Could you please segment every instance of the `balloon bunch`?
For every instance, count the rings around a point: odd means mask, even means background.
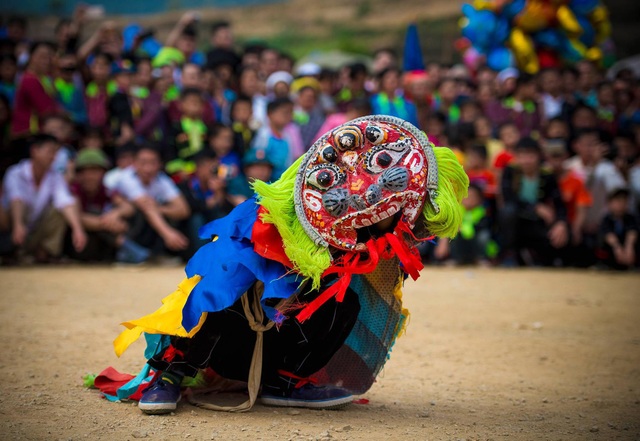
[[[490,68],[498,71],[510,67],[516,67],[525,72],[533,74],[546,67],[555,67],[565,64],[572,64],[584,59],[600,63],[606,66],[613,63],[613,45],[610,38],[611,28],[607,10],[600,0],[474,0],[473,4],[464,4],[462,8],[463,17],[459,20],[463,38],[457,42],[458,48],[464,51],[463,58],[466,64],[473,69],[484,59]]]

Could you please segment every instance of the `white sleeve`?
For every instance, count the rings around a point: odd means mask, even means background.
[[[76,200],[69,190],[69,187],[63,175],[56,172],[52,183],[54,187],[53,190],[53,206],[59,210],[67,206],[74,204]]]
[[[9,169],[5,175],[3,182],[6,201],[21,200],[25,201],[29,198],[23,193],[26,188],[25,183],[21,183],[18,166],[14,166]]]
[[[131,172],[127,170],[121,174],[120,178],[117,183],[117,192],[125,197],[128,201],[134,201],[148,194],[139,179]]]
[[[626,183],[624,178],[620,172],[613,163],[608,162],[600,165],[600,176],[604,185],[606,192],[609,193],[614,190],[626,187]]]
[[[180,191],[174,182],[166,175],[163,173],[159,175],[160,193],[165,201],[166,202],[170,201],[174,199],[180,195]]]

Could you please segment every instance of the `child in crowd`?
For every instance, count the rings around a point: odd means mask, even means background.
[[[132,143],[128,143],[115,149],[115,167],[108,171],[103,178],[103,182],[106,188],[110,191],[114,191],[124,170],[133,165],[135,155],[137,148],[136,144]]]
[[[639,228],[636,220],[632,214],[628,212],[629,192],[626,188],[622,188],[612,191],[608,198],[608,214],[604,217],[600,226],[600,236],[601,248],[599,251],[601,262],[613,269],[625,269],[632,268],[636,262],[636,250]]]
[[[549,120],[546,127],[545,134],[547,139],[562,139],[568,142],[570,135],[570,130],[568,125],[566,121],[560,117],[556,117]]]
[[[57,56],[57,75],[54,81],[54,86],[57,92],[57,97],[58,101],[63,108],[70,116],[72,120],[75,124],[84,125],[88,120],[84,95],[84,88],[78,75],[78,61],[75,52],[65,52]]]
[[[111,95],[108,104],[108,114],[110,118],[111,134],[116,146],[122,146],[128,142],[132,142],[135,138],[133,114],[131,108],[132,104],[130,96],[131,77],[135,70],[135,66],[128,60],[122,60],[115,65],[112,71],[112,75],[117,87],[116,92]]]
[[[481,189],[485,198],[494,199],[497,191],[495,174],[487,167],[487,148],[481,144],[474,144],[467,149],[465,157],[465,171],[469,177],[470,183]]]
[[[491,252],[490,248],[491,238],[491,225],[484,204],[483,189],[471,183],[468,190],[468,195],[462,202],[464,211],[462,224],[458,235],[450,242],[446,240],[440,240],[435,251],[435,256],[439,258],[450,257],[451,263],[467,265],[481,262],[486,264],[488,256]]]
[[[243,96],[239,96],[232,104],[230,110],[230,117],[232,122],[231,127],[234,134],[234,150],[238,155],[243,156],[249,148],[254,135],[254,131],[252,127],[252,102],[250,98]]]
[[[500,153],[496,155],[493,165],[494,168],[499,170],[504,168],[511,162],[514,157],[515,148],[521,137],[520,132],[515,124],[511,122],[507,122],[498,127],[498,135],[499,139],[503,145],[503,149]]]
[[[278,179],[287,167],[293,163],[296,158],[291,139],[285,136],[284,130],[291,123],[293,115],[293,102],[287,98],[282,98],[270,102],[267,107],[267,113],[268,125],[261,127],[256,134],[252,144],[252,149],[263,150],[265,156],[273,165],[273,174],[269,177],[273,180]]]
[[[10,106],[13,106],[16,90],[17,61],[15,55],[11,54],[2,54],[0,57],[0,94],[4,95],[8,100]]]
[[[110,98],[118,91],[118,85],[110,76],[113,60],[109,54],[103,53],[99,53],[94,56],[89,68],[92,80],[87,85],[85,89],[85,96],[89,126],[94,127],[101,128],[105,128],[109,119],[108,110],[108,105]]]
[[[504,168],[501,181],[502,205],[499,215],[500,221],[500,232],[502,236],[506,264],[513,265],[518,254],[526,264],[538,264],[551,265],[558,254],[553,251],[561,249],[567,244],[568,232],[566,220],[566,209],[555,176],[542,167],[542,153],[538,143],[530,137],[525,137],[519,141],[514,152],[514,162]]]
[[[200,240],[198,232],[202,226],[229,213],[233,206],[227,201],[226,188],[226,181],[219,171],[219,162],[214,151],[205,149],[196,155],[194,159],[195,165],[195,170],[193,175],[179,184],[178,186],[190,207],[191,215],[183,223],[182,229],[189,240],[189,246],[184,257],[189,259],[205,241]]]
[[[207,127],[202,119],[204,107],[204,99],[201,90],[193,87],[182,90],[179,104],[181,115],[179,122],[174,124],[169,151],[167,156],[169,160],[166,165],[166,171],[170,175],[178,182],[184,179],[195,170],[195,164],[193,159],[203,148],[207,140],[208,135],[208,131]]]
[[[567,220],[569,224],[571,233],[572,244],[577,245],[582,242],[582,235],[587,209],[592,205],[593,201],[590,193],[581,179],[572,171],[565,168],[564,163],[568,157],[568,150],[565,142],[561,139],[550,139],[544,145],[544,150],[546,162],[557,179],[562,197],[567,209]]]
[[[219,161],[221,173],[226,179],[232,179],[241,174],[242,166],[240,157],[233,149],[233,144],[234,138],[232,129],[224,124],[216,123],[210,129],[208,140],[210,149],[214,152]]]

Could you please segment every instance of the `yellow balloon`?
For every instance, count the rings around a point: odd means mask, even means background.
[[[557,13],[557,17],[560,27],[565,30],[565,32],[571,36],[575,36],[576,37],[582,34],[583,30],[570,8],[565,5],[558,7]]]
[[[585,54],[585,58],[589,60],[594,62],[598,62],[602,60],[603,56],[603,53],[601,49],[597,47],[592,47],[587,50]]]
[[[509,44],[514,54],[519,68],[527,73],[534,74],[538,72],[539,68],[538,58],[535,52],[533,41],[529,35],[519,28],[513,28],[509,38]]]
[[[606,7],[604,5],[600,5],[594,9],[590,15],[590,21],[595,24],[603,22],[608,21],[609,17],[608,11]]]

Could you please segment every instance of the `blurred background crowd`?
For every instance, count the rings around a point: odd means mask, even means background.
[[[196,234],[200,226],[227,213],[252,195],[250,180],[274,181],[325,132],[351,119],[370,114],[387,114],[406,119],[425,131],[433,144],[452,148],[470,177],[471,186],[464,202],[464,221],[457,239],[425,245],[422,250],[425,261],[450,264],[604,267],[622,270],[638,268],[638,220],[640,197],[640,77],[628,67],[608,72],[589,59],[539,69],[497,68],[482,63],[447,65],[431,62],[409,65],[407,56],[388,48],[371,48],[371,62],[350,61],[334,70],[312,62],[298,63],[287,53],[264,44],[237,45],[231,22],[202,23],[197,13],[186,12],[162,41],[140,26],[122,28],[106,20],[91,35],[84,30],[87,8],[80,6],[72,17],[61,19],[49,41],[31,39],[29,22],[20,16],[8,17],[0,31],[0,254],[4,263],[77,261],[139,263],[168,256],[187,260],[202,243]],[[205,35],[207,47],[198,44]]]

